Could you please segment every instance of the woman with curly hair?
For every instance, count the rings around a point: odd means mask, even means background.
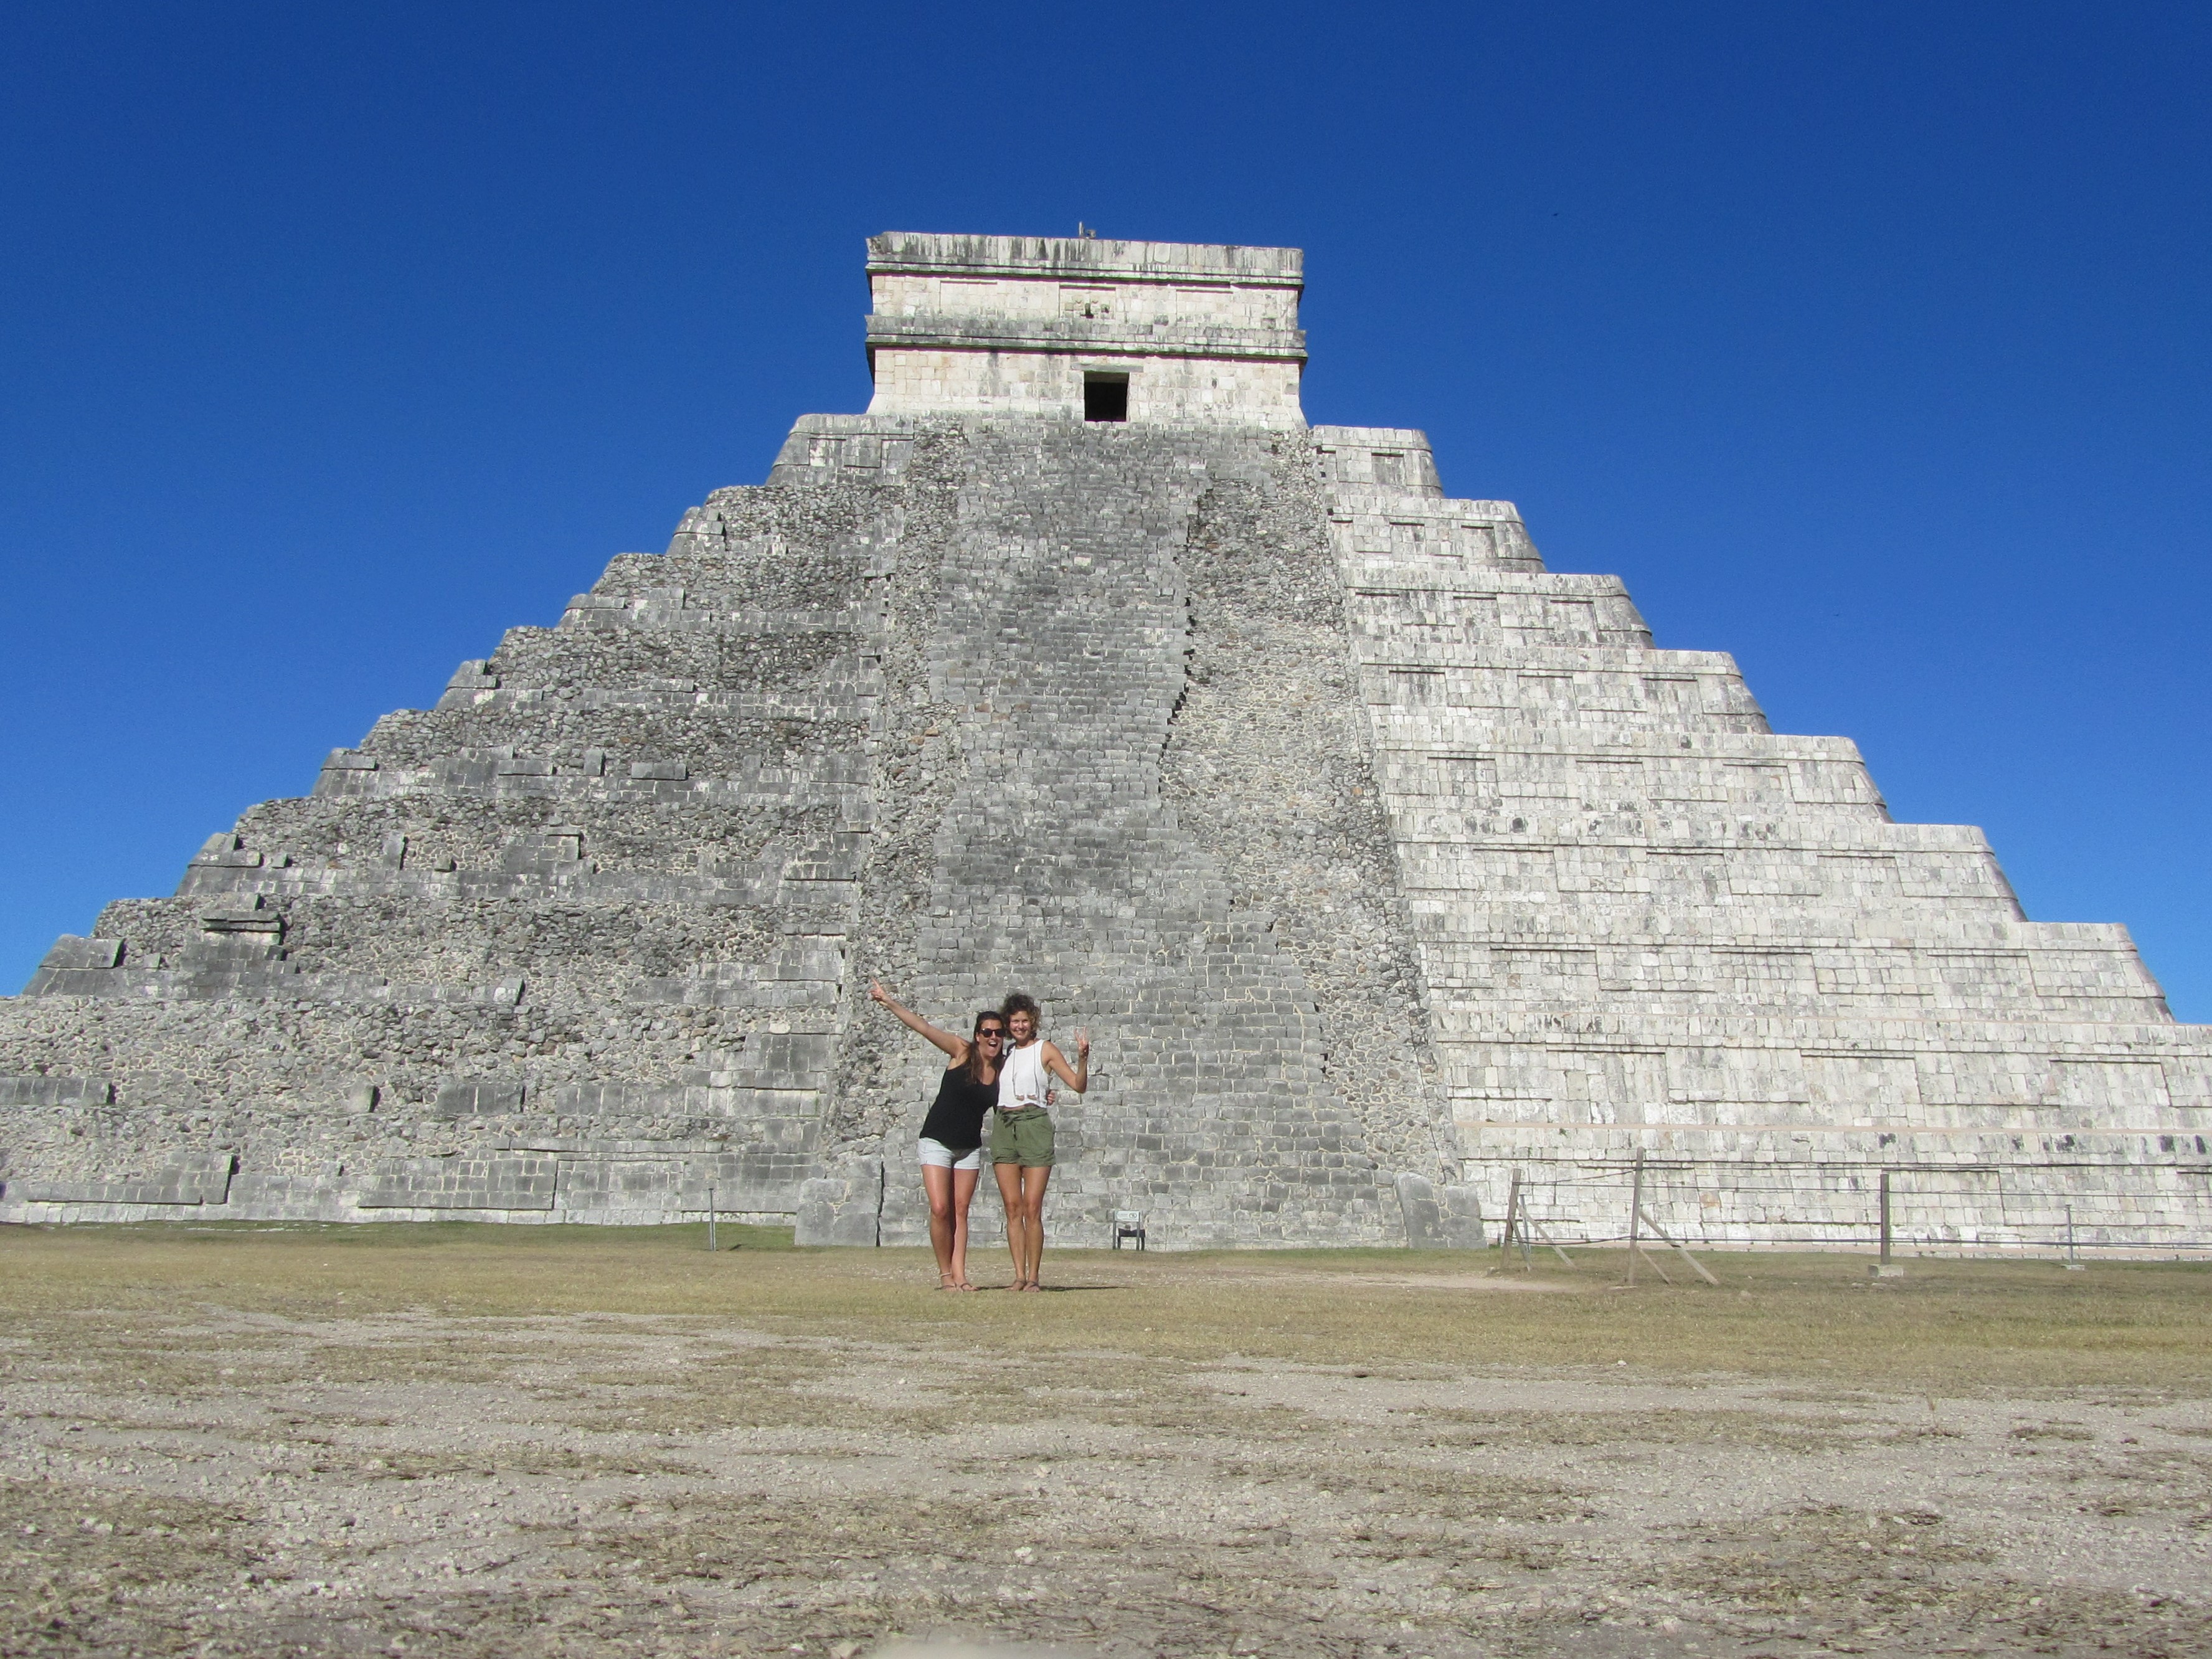
[[[1008,1242],[1013,1261],[1016,1291],[1039,1291],[1042,1239],[1042,1211],[1054,1161],[1054,1129],[1047,1110],[1050,1074],[1080,1096],[1087,1087],[1089,1043],[1086,1032],[1079,1030],[1073,1067],[1054,1044],[1042,1038],[1040,1006],[1024,993],[1008,994],[1000,1010],[1011,1046],[1000,1069],[998,1097],[989,1134],[989,1151],[1006,1210]]]

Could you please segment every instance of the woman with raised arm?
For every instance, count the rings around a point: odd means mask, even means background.
[[[906,1025],[945,1052],[949,1057],[934,1103],[920,1131],[919,1154],[930,1212],[930,1235],[940,1274],[940,1290],[972,1291],[966,1265],[969,1207],[979,1179],[983,1115],[996,1103],[1006,1024],[999,1012],[987,1009],[975,1015],[972,1038],[964,1040],[932,1025],[896,1001],[879,983],[872,983],[869,994]]]
[[[1078,1031],[1076,1063],[1072,1068],[1056,1045],[1042,1038],[1039,1006],[1031,997],[1016,991],[1008,995],[1000,1009],[1011,1046],[1000,1069],[998,1097],[989,1136],[989,1150],[1006,1211],[1009,1248],[1013,1258],[1016,1291],[1041,1291],[1042,1211],[1054,1161],[1054,1132],[1047,1109],[1049,1073],[1080,1096],[1087,1088],[1088,1032]]]

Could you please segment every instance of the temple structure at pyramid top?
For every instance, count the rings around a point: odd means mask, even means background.
[[[2175,1023],[2124,927],[2030,921],[1978,830],[1895,822],[1850,740],[1774,732],[1732,657],[1656,642],[1617,577],[1549,570],[1510,501],[1447,496],[1419,431],[1305,424],[1297,250],[890,233],[868,243],[870,409],[799,416],[763,483],[713,490],[659,554],[619,554],[552,628],[513,628],[423,708],[395,711],[325,759],[308,794],[256,804],[200,848],[170,897],[117,900],[0,1007],[0,1221],[204,1216],[662,1222],[705,1209],[793,1221],[802,1241],[877,1244],[924,1237],[915,1135],[944,1060],[868,1000],[875,979],[948,1025],[1019,987],[1094,1042],[1091,1092],[1061,1098],[1048,1229],[1060,1243],[1105,1243],[1117,1212],[1140,1211],[1154,1246],[1479,1243],[1508,1216],[1557,1241],[1617,1239],[1652,1220],[1686,1241],[2191,1252],[2212,1238],[2212,1030]]]
[[[872,300],[866,340],[875,390],[869,413],[1073,416],[1142,422],[1302,426],[1299,390],[1306,349],[1298,325],[1304,257],[1298,249],[890,233],[870,240],[868,272]]]

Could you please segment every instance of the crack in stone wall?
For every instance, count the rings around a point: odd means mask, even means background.
[[[1163,790],[1188,832],[1223,868],[1236,906],[1270,915],[1275,940],[1302,971],[1322,1022],[1325,1075],[1361,1122],[1370,1150],[1384,1166],[1442,1177],[1456,1172],[1447,1111],[1429,1032],[1426,998],[1358,688],[1338,561],[1328,542],[1326,495],[1310,444],[1300,435],[1278,439],[1264,479],[1215,481],[1197,501],[1182,558],[1192,624],[1188,684],[1179,699],[1162,763]]]
[[[897,1079],[913,1036],[880,1013],[867,996],[872,980],[908,991],[917,975],[916,930],[928,908],[936,836],[967,771],[956,735],[959,710],[944,700],[932,655],[942,623],[945,568],[958,558],[957,495],[969,453],[966,433],[957,423],[941,422],[921,429],[901,481],[901,532],[875,579],[882,621],[880,714],[870,738],[870,772],[874,811],[846,978],[825,1162],[879,1153],[882,1137],[901,1115]]]

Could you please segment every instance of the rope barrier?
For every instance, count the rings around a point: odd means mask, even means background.
[[[1768,1248],[1883,1245],[1917,1252],[1996,1254],[2212,1252],[2202,1212],[2171,1218],[2144,1207],[2158,1193],[2189,1193],[2198,1181],[2212,1181],[2212,1163],[2174,1160],[2139,1166],[2147,1180],[2119,1184],[2110,1163],[2081,1159],[1872,1163],[1820,1158],[1651,1157],[1534,1157],[1482,1161],[1492,1179],[1509,1171],[1516,1223],[1560,1244],[1627,1244],[1632,1257],[1653,1232],[1674,1243],[1665,1228],[1702,1247]]]

